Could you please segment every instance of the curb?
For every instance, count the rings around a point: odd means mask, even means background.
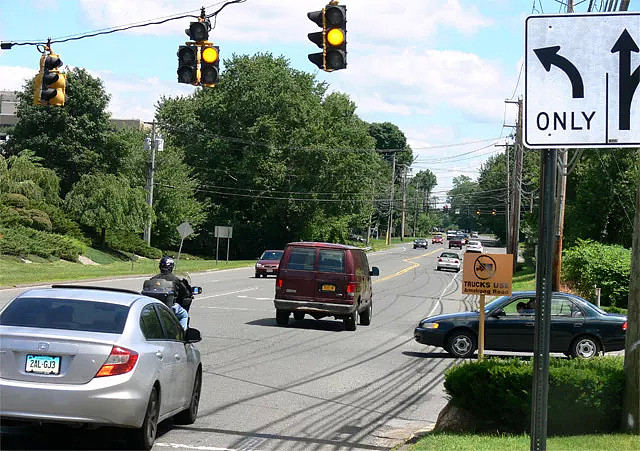
[[[403,444],[396,447],[392,449],[395,451],[406,451],[410,450],[410,446],[418,442],[422,438],[429,434],[433,431],[435,427],[435,422],[434,424],[418,430],[412,433],[411,437],[405,440]]]

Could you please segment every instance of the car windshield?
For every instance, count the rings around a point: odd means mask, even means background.
[[[280,260],[283,254],[283,251],[265,251],[260,258],[260,260]]]
[[[0,325],[26,327],[57,329],[120,334],[123,330],[129,310],[128,306],[103,302],[64,299],[34,298],[25,297],[16,299],[0,314]]]

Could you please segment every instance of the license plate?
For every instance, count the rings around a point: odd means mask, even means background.
[[[60,371],[60,357],[58,356],[35,355],[27,354],[25,371],[28,372],[40,374],[52,374],[57,375]]]
[[[322,287],[322,291],[326,291],[335,292],[336,288],[335,285],[327,284],[323,284]]]
[[[273,269],[267,269],[266,272],[269,273],[273,273]]]

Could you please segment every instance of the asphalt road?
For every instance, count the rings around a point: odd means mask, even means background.
[[[477,309],[477,297],[462,295],[460,285],[461,273],[435,271],[435,260],[445,246],[429,244],[429,249],[413,249],[410,243],[369,255],[370,265],[379,267],[381,275],[374,280],[373,320],[370,326],[359,326],[355,332],[345,332],[343,322],[331,319],[294,321],[292,317],[288,327],[277,327],[273,304],[274,278],[254,279],[252,268],[193,274],[192,283],[203,287],[203,294],[195,298],[190,312],[191,326],[201,330],[203,341],[197,345],[201,352],[204,372],[203,389],[198,419],[192,426],[175,426],[170,420],[162,424],[154,449],[186,449],[209,450],[232,449],[288,450],[355,449],[389,449],[416,430],[433,424],[446,401],[443,385],[444,370],[459,362],[442,350],[418,344],[413,340],[413,330],[421,318],[436,314]],[[112,430],[88,431],[57,426],[52,428],[2,428],[2,449],[110,449],[127,447]],[[141,289],[143,278],[82,283]],[[4,304],[23,289],[0,290],[0,307]],[[501,249],[487,249],[488,252],[505,252]]]

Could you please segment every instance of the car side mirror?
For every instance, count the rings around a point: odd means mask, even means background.
[[[197,295],[202,293],[202,288],[198,286],[193,286],[192,289],[192,293],[193,295]]]
[[[202,340],[201,335],[199,330],[194,328],[187,328],[185,332],[185,342],[188,343],[196,343],[201,341]]]
[[[379,276],[379,268],[374,266],[375,267],[372,267],[370,272],[370,276]]]

